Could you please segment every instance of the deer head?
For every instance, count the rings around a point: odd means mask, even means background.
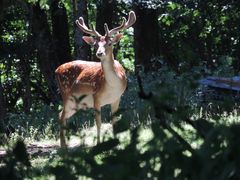
[[[88,44],[90,45],[94,45],[97,51],[96,52],[96,56],[101,60],[109,59],[108,57],[112,56],[112,49],[114,44],[118,43],[122,36],[123,35],[118,32],[120,31],[128,28],[134,24],[136,20],[136,16],[134,12],[130,11],[128,16],[128,20],[124,17],[122,22],[121,25],[117,27],[110,30],[109,29],[107,24],[105,22],[104,27],[105,31],[105,35],[101,35],[101,34],[97,32],[93,25],[91,29],[87,27],[85,23],[83,18],[81,17],[77,20],[76,21],[77,26],[85,33],[90,35],[92,36],[83,36],[83,40]]]

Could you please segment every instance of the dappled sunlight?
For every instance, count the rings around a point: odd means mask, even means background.
[[[70,141],[69,139],[68,145],[70,148],[73,147],[81,146],[88,147],[92,147],[96,145],[97,143],[97,129],[96,124],[95,126],[87,128],[82,129],[78,135],[76,136],[70,136]],[[102,141],[111,138],[109,137],[113,137],[113,133],[112,126],[110,123],[102,123],[101,128],[101,137]]]

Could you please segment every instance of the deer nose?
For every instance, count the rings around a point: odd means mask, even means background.
[[[98,52],[96,53],[97,57],[99,57],[103,56],[103,52]]]

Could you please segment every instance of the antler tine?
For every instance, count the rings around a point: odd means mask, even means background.
[[[107,23],[104,24],[105,36],[109,36],[109,29]]]
[[[76,19],[76,23],[79,28],[85,33],[95,36],[100,37],[98,36],[102,36],[95,30],[94,26],[92,26],[92,30],[87,27],[84,21],[83,17],[80,17],[77,21]]]
[[[91,30],[86,27],[88,26],[86,26],[83,18],[81,16],[77,21],[76,19],[76,23],[79,28],[84,32],[88,34],[91,34]]]
[[[134,12],[135,11],[130,11],[129,13],[127,22],[126,23],[126,18],[124,17],[121,25],[120,26],[113,29],[109,31],[108,32],[108,36],[110,36],[114,34],[119,32],[121,30],[126,29],[133,25],[134,24],[136,20],[136,16]]]
[[[123,20],[120,26],[117,27],[112,29],[109,31],[108,32],[108,36],[110,36],[114,34],[119,32],[119,31],[124,29],[126,21],[126,19],[127,18],[123,17]]]
[[[128,20],[125,26],[125,28],[127,28],[133,25],[136,21],[136,16],[134,12],[135,11],[130,11],[129,13]]]

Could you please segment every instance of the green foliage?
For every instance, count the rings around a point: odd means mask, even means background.
[[[52,107],[46,106],[44,106],[40,108],[36,110],[35,110],[28,114],[24,113],[14,114],[16,113],[11,113],[7,116],[9,116],[8,125],[7,123],[8,128],[10,128],[14,130],[10,135],[10,137],[11,141],[9,141],[9,145],[13,144],[20,137],[18,136],[25,137],[26,141],[31,141],[43,139],[51,139],[56,137],[57,136],[58,128],[58,124],[57,120],[58,116],[58,112]]]
[[[119,47],[120,47],[118,51],[117,58],[127,71],[134,72],[134,55],[133,42],[133,38],[131,29],[126,32],[127,35],[123,36],[120,43]]]
[[[138,74],[142,80],[143,89],[139,90],[139,79],[133,75],[134,67],[133,30],[129,29],[126,36],[122,38],[120,46],[116,48],[118,50],[117,57],[129,72],[128,87],[121,103],[122,108],[117,114],[120,120],[113,127],[114,138],[110,138],[93,147],[86,147],[82,146],[68,150],[60,149],[55,153],[51,153],[46,156],[49,161],[40,167],[30,162],[35,157],[29,157],[25,145],[18,139],[23,139],[28,143],[35,140],[52,139],[56,140],[58,136],[58,108],[43,104],[44,95],[48,96],[46,83],[38,67],[36,54],[27,54],[30,47],[27,42],[31,31],[27,11],[20,6],[11,6],[1,19],[0,42],[4,44],[4,53],[0,52],[0,80],[3,87],[8,109],[8,121],[7,127],[16,131],[10,133],[7,145],[9,149],[6,156],[1,159],[0,179],[36,179],[52,177],[58,179],[79,179],[83,178],[100,179],[229,179],[239,179],[239,117],[239,110],[231,101],[232,94],[225,96],[224,101],[216,101],[209,99],[204,103],[198,93],[198,84],[197,80],[206,75],[232,76],[236,73],[239,56],[239,3],[234,1],[228,2],[207,1],[156,1],[152,2],[143,1],[144,7],[151,7],[159,9],[159,18],[161,46],[166,47],[168,51],[163,51],[161,58],[152,59],[151,64],[160,64],[161,68],[155,72],[146,74],[140,70]],[[94,112],[81,111],[68,120],[69,136],[87,127],[91,127],[94,123]],[[22,112],[26,102],[23,95],[22,84],[25,83],[23,76],[27,71],[21,68],[23,63],[29,63],[30,72],[29,77],[32,106],[26,112]],[[49,17],[50,11],[50,0],[28,0],[29,5],[39,3]],[[96,14],[95,9],[96,5],[92,0],[89,4],[89,15],[91,23],[95,18]],[[62,1],[67,10],[68,18],[72,17],[71,1]],[[109,121],[109,109],[107,108],[103,110],[104,123]],[[130,135],[122,140],[120,135],[128,131]],[[28,61],[20,62],[20,57],[27,57]],[[70,25],[70,32],[73,38],[74,29]],[[171,62],[167,57],[173,57],[175,61]],[[149,133],[141,129],[146,128]],[[13,53],[12,48],[18,51]],[[51,25],[51,19],[47,22]]]
[[[235,73],[234,72],[233,64],[234,60],[233,57],[225,56],[221,56],[216,63],[218,67],[214,72],[214,75],[217,76],[222,77],[220,76],[230,77],[234,76]]]
[[[239,36],[238,25],[238,20],[240,16],[237,12],[239,8],[239,3],[234,1],[228,2],[208,1],[210,2],[198,1],[164,1],[159,8],[161,14],[159,17],[161,45],[168,47],[169,51],[166,53],[169,57],[169,52],[174,58],[174,62],[170,62],[168,63],[175,66],[184,63],[191,65],[196,65],[202,62],[206,62],[207,65],[215,69],[218,69],[218,62],[221,57],[226,56],[231,57],[236,64],[239,50],[237,46],[237,40]]]

